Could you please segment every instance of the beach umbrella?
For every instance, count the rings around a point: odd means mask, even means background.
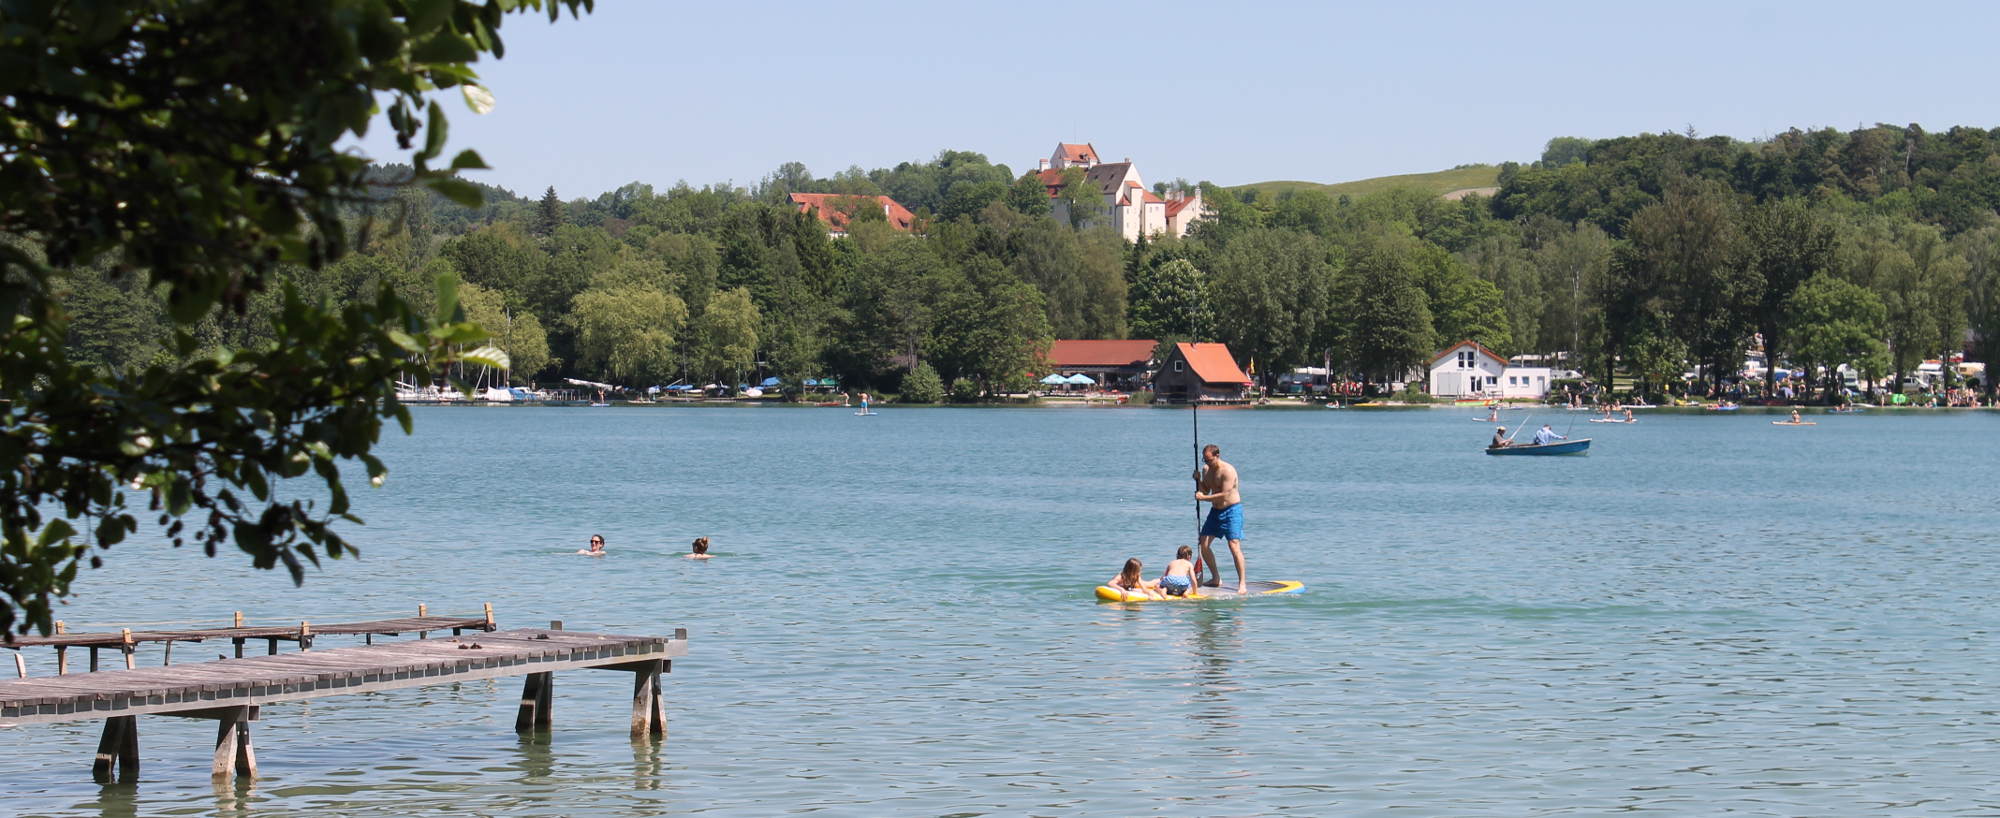
[[[1039,380],[1041,383],[1049,385],[1061,385],[1069,382],[1066,377],[1058,373],[1053,373]]]
[[[1066,383],[1077,385],[1093,385],[1097,382],[1089,376],[1078,373],[1071,375],[1066,379]]]

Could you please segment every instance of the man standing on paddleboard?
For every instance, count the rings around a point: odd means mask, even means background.
[[[1245,574],[1245,562],[1241,544],[1243,528],[1242,513],[1237,472],[1233,466],[1220,458],[1218,445],[1208,444],[1202,451],[1204,467],[1197,477],[1196,501],[1210,503],[1210,510],[1200,530],[1199,548],[1211,575],[1204,585],[1212,587],[1221,585],[1219,567],[1212,552],[1211,543],[1217,536],[1226,539],[1233,557],[1238,581],[1237,594],[1247,593],[1247,578]]]

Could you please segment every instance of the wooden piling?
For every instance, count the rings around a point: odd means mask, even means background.
[[[136,780],[138,772],[138,754],[136,716],[114,716],[106,719],[93,765],[93,779],[100,783],[110,783],[115,772],[120,781]]]
[[[24,657],[17,650],[14,655],[14,659],[17,670],[17,677],[23,679],[27,678],[27,671]]]

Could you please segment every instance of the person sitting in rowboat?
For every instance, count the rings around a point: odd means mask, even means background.
[[[1496,428],[1492,441],[1489,445],[1489,448],[1500,448],[1509,446],[1512,443],[1506,437],[1507,428],[1502,426]]]
[[[1557,433],[1554,433],[1550,425],[1546,424],[1536,432],[1533,441],[1535,445],[1546,445],[1556,440],[1566,440],[1566,437]]]

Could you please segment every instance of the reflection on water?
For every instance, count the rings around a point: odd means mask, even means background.
[[[1487,458],[1465,412],[1216,412],[1200,429],[1231,456],[1258,511],[1245,542],[1255,566],[1308,584],[1305,594],[1202,604],[1095,605],[1088,590],[1132,555],[1162,566],[1187,533],[1185,416],[1173,411],[891,410],[867,421],[820,411],[419,410],[419,438],[386,440],[393,476],[382,491],[356,491],[362,559],[331,562],[304,584],[170,549],[113,553],[107,569],[82,577],[69,621],[168,622],[230,609],[330,621],[327,612],[475,611],[490,600],[504,624],[652,634],[688,626],[691,651],[662,682],[671,732],[664,746],[629,740],[631,677],[622,673],[562,673],[550,731],[514,734],[519,677],[265,707],[255,730],[262,780],[211,790],[212,722],[142,718],[142,779],[128,786],[89,783],[97,722],[0,730],[0,793],[9,814],[288,816],[934,814],[1591,814],[1646,809],[1682,814],[1993,813],[2000,701],[1989,670],[2000,662],[1990,467],[2000,456],[1995,414],[1877,413],[1772,437],[1768,418],[1659,415],[1599,434],[1588,458]],[[588,560],[571,554],[590,532],[607,534],[612,555]],[[693,537],[709,536],[721,556],[704,564],[679,558]]]

